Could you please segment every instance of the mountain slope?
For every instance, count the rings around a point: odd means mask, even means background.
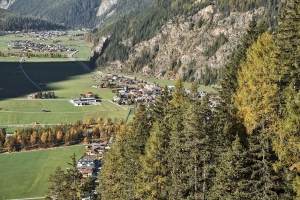
[[[25,0],[27,1],[19,0],[0,0],[0,7],[19,12],[23,14],[32,16],[56,23],[63,24],[69,27],[74,28],[92,28],[110,19],[121,15],[122,16],[143,11],[151,2],[144,0],[90,0],[86,1],[78,0],[63,0],[59,1],[55,0]]]
[[[204,0],[200,1],[192,0],[166,0],[164,1],[154,1],[154,4],[141,14],[116,20],[110,23],[104,24],[95,31],[91,32],[86,36],[86,40],[94,42],[96,46],[101,52],[95,50],[90,64],[95,64],[99,69],[111,72],[137,73],[143,75],[170,78],[182,77],[185,80],[189,80],[202,79],[207,73],[214,73],[216,77],[222,72],[218,69],[222,67],[228,56],[232,54],[238,46],[241,38],[247,27],[249,21],[253,18],[264,19],[272,29],[277,25],[277,14],[281,4],[279,0],[263,0],[258,2],[250,0],[246,2],[241,0]],[[103,47],[102,41],[106,41]]]
[[[26,31],[46,30],[52,30],[61,29],[59,30],[65,29],[65,27],[61,25],[60,25],[50,22],[36,18],[25,16],[8,10],[2,9],[0,7],[0,30],[3,31]]]

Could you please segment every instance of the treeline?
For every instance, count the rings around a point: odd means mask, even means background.
[[[184,92],[183,82],[179,79],[176,83],[173,95],[163,94],[152,110],[147,110],[142,106],[137,111],[129,131],[118,135],[110,150],[103,155],[104,161],[99,177],[99,184],[98,191],[101,199],[299,199],[300,171],[299,147],[300,143],[300,108],[300,83],[299,79],[300,71],[300,52],[298,47],[300,42],[299,27],[300,0],[290,0],[279,18],[280,24],[275,33],[268,33],[266,24],[258,24],[253,19],[243,39],[242,44],[224,67],[224,77],[221,83],[222,88],[219,92],[220,99],[218,108],[212,110],[209,106],[209,96],[204,96],[200,102],[196,97],[197,85],[193,84],[189,96]]]
[[[77,144],[83,142],[89,143],[95,141],[108,141],[111,135],[116,135],[128,129],[128,128],[123,119],[118,120],[113,122],[111,118],[106,117],[106,118],[99,117],[96,123],[96,120],[92,118],[88,118],[85,124],[79,120],[76,121],[72,124],[63,124],[52,126],[40,126],[37,124],[22,129],[18,129],[10,136],[7,135],[5,129],[0,129],[0,148],[11,152],[23,150],[29,150],[35,148],[44,148],[57,146],[64,145],[72,145]],[[91,129],[89,131],[86,129]]]
[[[2,15],[0,15],[1,20],[0,21],[0,30],[3,31],[21,31],[26,32],[42,30],[62,30],[66,29],[64,26],[50,22],[36,18],[30,17],[25,16],[7,11],[3,9],[0,9],[1,13],[3,11]]]
[[[163,25],[165,25],[170,20],[174,20],[175,16],[183,16],[187,17],[197,13],[201,9],[209,5],[212,5],[216,13],[220,14],[220,17],[227,17],[232,12],[239,11],[244,12],[264,6],[264,16],[270,27],[274,28],[278,23],[277,16],[281,5],[281,1],[264,0],[260,1],[252,0],[248,1],[236,0],[207,0],[196,3],[186,0],[167,0],[165,1],[154,1],[152,5],[142,13],[132,16],[123,17],[102,25],[86,34],[85,40],[93,43],[96,45],[101,37],[105,36],[109,36],[109,44],[105,46],[105,50],[103,54],[91,59],[91,66],[101,67],[108,66],[108,63],[117,60],[124,61],[128,59],[129,53],[133,50],[133,46],[141,42],[149,39],[156,35]],[[227,42],[227,38],[221,34],[216,40],[214,44],[208,48],[208,50],[204,52],[204,56],[212,56],[218,49],[222,45]],[[146,54],[148,58],[138,58],[134,67],[130,66],[135,71],[142,69],[144,65],[149,65],[151,68],[151,63],[155,56]],[[191,23],[191,26],[201,27],[204,22],[200,19],[195,24]]]

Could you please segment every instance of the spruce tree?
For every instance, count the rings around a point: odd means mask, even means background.
[[[226,152],[221,155],[219,164],[216,169],[216,176],[213,181],[213,186],[210,191],[209,199],[213,199],[217,200],[219,199],[230,200],[251,199],[251,195],[249,190],[250,188],[250,183],[249,183],[251,176],[251,162],[250,155],[247,148],[242,145],[238,136],[236,138]]]
[[[170,138],[169,147],[167,151],[167,155],[168,159],[167,163],[170,170],[170,178],[171,180],[168,187],[169,193],[169,199],[184,198],[187,191],[184,184],[185,180],[181,177],[183,176],[185,163],[184,162],[183,157],[185,153],[183,148],[183,144],[185,139],[183,129],[184,129],[183,120],[183,116],[186,104],[187,99],[185,97],[184,87],[181,79],[177,79],[175,85],[175,89],[173,92],[173,97],[170,105],[170,109],[168,112],[169,117],[168,123],[171,125],[170,130]]]
[[[99,196],[100,199],[120,199],[121,194],[120,193],[121,183],[122,185],[121,179],[123,178],[122,169],[123,164],[125,161],[124,156],[122,153],[124,152],[123,145],[124,141],[123,136],[128,133],[124,133],[119,135],[118,136],[115,140],[110,149],[104,153],[103,158],[103,163],[102,168],[99,174],[99,185],[97,189]]]
[[[285,199],[290,197],[285,193],[290,190],[283,182],[282,174],[280,174],[274,171],[273,166],[277,158],[272,149],[271,140],[275,134],[274,126],[276,126],[278,121],[277,109],[279,104],[278,95],[278,77],[281,76],[276,73],[280,70],[278,65],[276,65],[277,60],[274,54],[277,52],[277,48],[273,44],[272,36],[267,33],[265,33],[259,37],[257,42],[252,45],[248,50],[246,59],[243,63],[238,75],[238,86],[236,94],[233,99],[238,111],[240,117],[247,130],[250,142],[249,147],[253,164],[252,165],[253,172],[251,178],[251,192],[254,198],[263,199],[275,199],[280,198],[281,195],[285,195]]]
[[[186,190],[186,194],[185,198],[194,199],[206,199],[208,191],[211,186],[212,182],[212,169],[215,164],[214,153],[215,141],[214,124],[213,117],[211,109],[209,105],[209,100],[208,96],[203,97],[202,102],[194,98],[196,96],[193,88],[192,90],[189,106],[184,114],[184,141],[182,146],[183,152],[182,160],[185,165],[184,166],[182,175],[184,182]]]
[[[122,145],[124,162],[122,164],[121,174],[120,193],[120,199],[133,199],[135,195],[135,180],[138,173],[141,169],[140,157],[145,154],[145,146],[150,134],[151,123],[150,122],[150,116],[144,105],[141,105],[135,114],[134,118],[132,122],[130,131],[128,133],[123,135],[123,141]]]
[[[155,122],[152,127],[150,137],[146,144],[145,154],[140,159],[141,164],[141,168],[137,175],[136,180],[136,197],[140,199],[167,199],[167,183],[169,179],[169,171],[167,167],[166,148],[168,145],[169,137],[167,134],[160,130],[158,122]]]
[[[274,148],[278,156],[279,160],[276,165],[276,169],[287,172],[287,179],[294,180],[293,186],[295,191],[297,192],[297,198],[300,198],[300,192],[298,188],[300,182],[298,176],[300,169],[299,148],[300,142],[299,138],[300,128],[300,123],[299,119],[300,111],[299,107],[300,85],[300,48],[299,50],[300,42],[300,30],[299,26],[300,14],[300,0],[288,0],[282,10],[279,20],[279,26],[275,34],[275,41],[280,50],[278,54],[278,64],[281,68],[280,72],[282,76],[279,81],[280,95],[280,110],[279,114],[280,120],[277,127],[278,131],[274,140]]]

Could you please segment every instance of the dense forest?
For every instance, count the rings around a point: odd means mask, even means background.
[[[64,26],[50,22],[36,18],[26,16],[15,13],[4,9],[0,9],[0,30],[3,31],[20,31],[27,32],[41,30],[64,30],[66,26]]]
[[[177,79],[173,95],[168,95],[166,88],[153,109],[149,110],[142,106],[137,110],[129,131],[117,135],[111,149],[103,155],[104,163],[99,176],[100,180],[98,189],[99,199],[276,199],[299,199],[300,195],[299,185],[300,181],[299,174],[300,170],[299,149],[300,141],[299,130],[300,62],[300,54],[299,49],[300,35],[299,22],[300,0],[289,0],[282,10],[278,18],[280,23],[275,32],[271,32],[267,23],[258,23],[252,20],[239,48],[229,59],[223,70],[224,77],[221,82],[222,88],[219,92],[220,104],[215,110],[209,107],[210,96],[208,95],[199,100],[197,96],[197,84],[194,83],[189,94],[185,93],[182,80]]]
[[[154,1],[148,9],[142,13],[117,19],[92,30],[89,34],[86,35],[86,41],[93,42],[96,46],[101,37],[108,37],[109,41],[100,57],[96,56],[91,59],[91,65],[98,67],[104,67],[109,66],[109,63],[117,60],[124,61],[129,60],[129,54],[134,51],[134,46],[139,43],[150,39],[156,35],[161,29],[161,27],[171,20],[176,20],[176,17],[183,16],[187,19],[202,9],[209,5],[213,5],[214,13],[220,14],[219,18],[224,18],[232,13],[237,11],[244,12],[255,9],[255,8],[264,7],[264,17],[270,28],[275,28],[278,23],[277,15],[281,5],[281,1],[264,0],[260,1],[253,0],[249,1],[235,0],[207,0],[196,3],[194,1],[186,0],[167,0],[165,1]],[[151,69],[151,62],[155,59],[156,53],[159,49],[159,43],[156,51],[152,51],[152,53],[146,52],[139,58],[134,61],[135,72],[141,70],[144,65],[149,65]],[[226,43],[226,37],[219,37],[214,44],[207,49],[204,53],[204,56],[209,57],[213,56],[215,54],[219,47]],[[191,78],[193,74],[191,71],[186,73],[182,76],[183,80],[193,81]],[[204,22],[200,18],[195,24],[191,24],[191,29],[194,27],[201,27]],[[213,78],[202,78],[201,83],[205,83],[210,82],[210,84],[218,82],[217,80],[211,81]],[[221,79],[220,72],[217,79]],[[175,66],[175,69],[179,67],[181,66]]]

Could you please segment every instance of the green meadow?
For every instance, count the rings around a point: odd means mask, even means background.
[[[0,154],[0,199],[15,199],[19,198],[42,197],[46,195],[46,191],[49,186],[48,179],[50,174],[54,173],[57,166],[61,166],[62,169],[66,169],[68,166],[67,162],[71,161],[70,157],[74,151],[78,160],[83,154],[84,148],[84,144],[79,146],[75,146],[35,151],[13,153],[7,154]]]
[[[90,117],[96,119],[99,117],[122,118],[126,119],[129,109],[125,106],[122,107],[111,102],[112,98],[116,95],[109,89],[98,89],[91,87],[95,84],[93,77],[96,74],[90,73],[86,73],[80,65],[75,62],[30,62],[31,58],[26,60],[22,65],[25,72],[36,83],[42,83],[46,85],[40,87],[45,91],[50,92],[54,92],[58,98],[49,100],[31,100],[27,99],[27,95],[40,90],[35,86],[21,73],[15,73],[18,69],[19,63],[15,62],[11,62],[1,63],[0,84],[0,107],[0,124],[2,127],[9,124],[27,124],[35,122],[46,124],[72,123],[77,120],[87,121],[85,120]],[[101,105],[93,106],[75,106],[68,101],[74,98],[78,98],[86,92],[92,92],[101,98]],[[41,108],[46,108],[49,112],[41,112]]]

